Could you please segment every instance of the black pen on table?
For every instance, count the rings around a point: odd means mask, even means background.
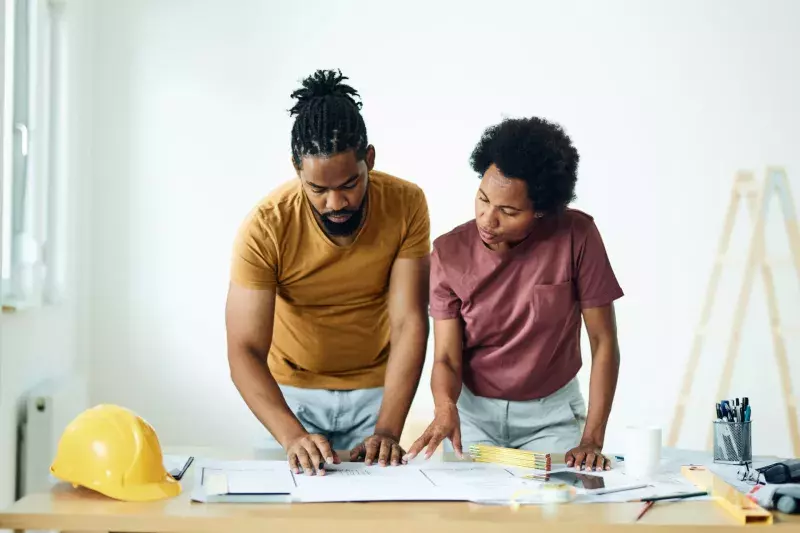
[[[639,521],[646,513],[657,501],[668,500],[686,499],[688,498],[708,495],[708,491],[697,491],[699,492],[683,493],[643,498],[639,499],[640,502],[645,502],[645,504],[638,515],[635,521]]]

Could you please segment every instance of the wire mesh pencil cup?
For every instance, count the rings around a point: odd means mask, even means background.
[[[743,465],[752,462],[752,446],[751,421],[737,422],[732,422],[720,420],[715,420],[714,425],[713,448],[713,459],[715,463]]]

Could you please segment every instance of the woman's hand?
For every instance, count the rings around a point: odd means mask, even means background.
[[[578,446],[568,451],[565,455],[567,466],[582,470],[584,468],[589,471],[594,470],[600,471],[605,470],[610,470],[611,466],[610,462],[601,452],[601,446],[588,442],[581,442]]]
[[[450,403],[441,408],[436,407],[434,420],[420,437],[413,443],[408,452],[403,458],[404,463],[414,459],[422,449],[426,446],[425,459],[428,460],[444,438],[449,438],[452,442],[455,453],[459,459],[463,458],[461,442],[460,424],[460,420],[457,407],[454,403]]]

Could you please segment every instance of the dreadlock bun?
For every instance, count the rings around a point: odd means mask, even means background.
[[[294,116],[300,114],[314,99],[324,99],[330,97],[339,97],[347,99],[360,110],[362,106],[361,102],[354,99],[360,97],[358,93],[354,88],[342,82],[350,78],[342,75],[340,70],[335,71],[331,70],[318,70],[313,74],[305,78],[302,82],[302,88],[295,90],[291,95],[292,99],[297,99],[297,103],[290,109],[290,116]]]
[[[367,130],[360,112],[361,107],[360,96],[354,88],[342,82],[348,79],[340,71],[326,70],[319,70],[302,81],[302,87],[294,91],[290,96],[298,101],[289,112],[295,119],[292,129],[291,149],[294,162],[300,168],[304,156],[329,156],[352,149],[359,160],[364,159],[368,145]]]

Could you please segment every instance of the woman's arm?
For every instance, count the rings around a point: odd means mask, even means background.
[[[462,324],[460,319],[434,320],[434,334],[435,338],[434,351],[434,359],[431,382],[431,388],[434,399],[435,408],[443,408],[456,403],[460,394],[462,385]]]
[[[583,309],[583,316],[590,342],[592,358],[588,412],[584,432],[578,447],[568,452],[566,457],[568,466],[580,466],[585,463],[587,469],[594,467],[601,469],[609,468],[607,459],[601,454],[608,420],[611,410],[619,373],[620,357],[613,303],[606,306]]]
[[[592,361],[590,379],[589,405],[585,429],[582,440],[602,448],[604,441],[606,428],[612,405],[617,383],[620,363],[620,356],[616,328],[613,303],[604,307],[585,309],[583,313],[592,353]]]
[[[434,320],[434,361],[431,379],[431,388],[434,399],[434,420],[409,449],[404,462],[413,459],[426,445],[425,459],[429,458],[444,439],[449,438],[458,457],[462,458],[460,423],[456,404],[462,388],[462,323],[460,319]]]

